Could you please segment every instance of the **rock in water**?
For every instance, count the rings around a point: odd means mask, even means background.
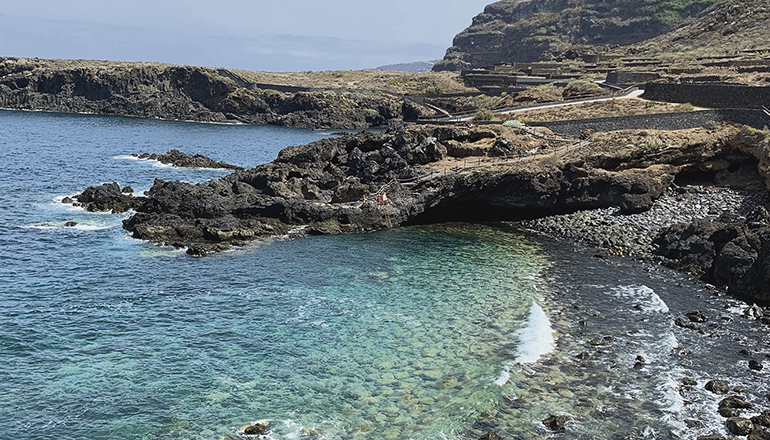
[[[122,193],[118,184],[114,182],[88,188],[80,194],[76,196],[77,199],[87,211],[96,212],[102,212],[111,211],[114,213],[121,213],[135,208],[141,203],[141,199]]]
[[[705,389],[715,394],[727,394],[730,390],[727,382],[723,380],[711,380],[705,384]]]
[[[242,427],[244,434],[249,435],[261,435],[267,430],[269,426],[269,422],[258,422]]]
[[[561,415],[552,415],[541,421],[545,426],[552,431],[562,431],[565,429],[565,425],[569,419],[567,416]]]
[[[150,155],[146,157],[157,160],[162,163],[172,165],[177,167],[192,168],[216,168],[238,170],[243,170],[243,168],[220,161],[216,161],[199,153],[192,155],[188,155],[178,150],[175,149],[159,155]],[[143,153],[140,158],[145,157]]]
[[[485,434],[480,437],[479,440],[503,440],[494,430],[490,430]]]
[[[744,436],[750,434],[753,429],[753,424],[750,420],[738,417],[732,417],[727,419],[726,424],[727,427],[730,432],[736,435]]]
[[[749,409],[753,407],[751,403],[746,401],[743,397],[739,396],[730,396],[719,402],[719,408],[721,409],[725,408],[742,409]]]
[[[751,359],[748,364],[748,367],[753,370],[760,371],[763,369],[763,364],[760,362],[753,359]]]
[[[708,319],[700,312],[701,311],[695,310],[686,314],[686,316],[691,320],[689,321],[700,323],[704,322]]]

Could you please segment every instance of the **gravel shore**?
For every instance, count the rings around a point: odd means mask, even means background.
[[[638,214],[622,215],[618,207],[581,211],[569,214],[551,216],[532,220],[520,221],[513,223],[522,229],[579,242],[608,249],[613,254],[633,256],[647,256],[654,252],[655,248],[653,241],[662,231],[674,224],[687,223],[701,219],[715,219],[725,211],[733,213],[741,217],[752,217],[763,210],[767,199],[761,193],[714,186],[681,186],[672,185],[654,204],[650,210]]]

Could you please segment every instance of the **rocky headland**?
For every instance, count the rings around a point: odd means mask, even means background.
[[[416,118],[423,109],[412,103],[407,103],[398,95],[373,91],[319,90],[302,87],[289,88],[254,83],[235,70],[150,63],[51,60],[5,57],[0,57],[0,108],[86,113],[225,123],[269,124],[284,126],[341,128],[356,129],[387,125],[390,120],[401,120],[404,116]]]
[[[621,228],[614,235],[608,222],[595,221],[594,233],[603,234],[595,243],[609,250],[663,256],[668,262],[753,301],[770,305],[770,227],[763,207],[770,156],[770,134],[728,122],[699,128],[666,131],[632,130],[598,133],[585,140],[559,138],[543,128],[538,130],[503,126],[408,126],[376,134],[363,132],[284,149],[275,161],[200,184],[157,180],[143,198],[122,193],[116,183],[88,189],[77,198],[89,210],[137,211],[123,224],[136,238],[186,248],[191,255],[203,255],[266,236],[358,232],[412,224],[454,221],[522,220],[603,211],[598,217],[629,225],[634,215],[655,214],[636,223],[631,236]],[[679,206],[670,204],[667,211],[655,202],[680,199]],[[581,229],[566,221],[561,228],[573,234]],[[736,187],[723,193],[703,187]],[[537,221],[522,226],[537,229]]]

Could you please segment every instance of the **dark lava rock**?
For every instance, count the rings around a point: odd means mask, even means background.
[[[709,380],[705,385],[705,389],[715,394],[727,394],[730,390],[729,386],[727,382],[723,380]]]
[[[690,321],[698,323],[706,322],[707,318],[699,311],[698,310],[694,310],[694,311],[689,312],[685,315],[690,319]]]
[[[590,345],[595,346],[601,346],[606,345],[607,341],[604,340],[604,338],[598,337],[588,341],[589,346]]]
[[[705,332],[701,327],[694,323],[684,319],[683,317],[679,317],[675,320],[675,324],[680,327],[692,330],[697,331],[702,334],[705,334]]]
[[[689,386],[693,386],[697,385],[697,381],[693,380],[695,379],[687,378],[683,378],[682,380],[682,384],[685,385]]]
[[[138,156],[141,158],[146,158],[158,160],[159,162],[172,165],[177,167],[192,168],[209,168],[222,169],[243,170],[243,168],[220,161],[216,161],[199,153],[192,155],[188,155],[178,150],[174,149],[162,154],[156,155],[154,154],[145,156],[146,152]]]
[[[67,221],[64,226],[67,227],[73,227],[77,226],[78,223],[74,221]]]
[[[721,409],[725,408],[744,409],[749,409],[753,407],[753,405],[745,400],[742,396],[730,396],[719,402],[719,408]]]
[[[253,424],[245,426],[243,429],[244,434],[249,435],[261,435],[267,430],[269,426],[269,422],[258,422]]]
[[[552,415],[541,421],[546,427],[552,431],[562,431],[565,429],[565,425],[569,419],[567,416],[561,415]]]
[[[764,410],[760,415],[752,417],[751,419],[754,424],[759,425],[766,427],[770,427],[770,410]]]
[[[753,359],[751,359],[750,361],[749,359],[748,367],[753,370],[760,371],[763,369],[763,364],[760,362]]]
[[[62,203],[65,204],[72,204],[74,200],[72,198],[68,197],[64,197],[62,200]]]
[[[659,247],[657,253],[668,259],[671,266],[687,271],[699,277],[706,282],[717,285],[728,286],[731,291],[750,300],[765,304],[770,303],[770,226],[762,222],[751,222],[733,215],[724,214],[715,220],[699,220],[689,224],[674,224],[655,240]]]
[[[717,411],[721,416],[725,418],[736,417],[740,416],[740,410],[735,408],[721,408]]]
[[[702,426],[702,422],[698,420],[689,419],[685,419],[684,422],[687,427],[691,429],[696,428],[698,428]]]
[[[503,438],[498,435],[494,430],[490,430],[485,434],[480,437],[479,440],[503,440]]]
[[[585,352],[582,352],[575,356],[576,359],[583,361],[588,360],[590,356],[589,353]]]
[[[743,386],[735,386],[737,387],[733,388],[733,391],[737,393],[745,393],[747,389]]]
[[[748,440],[770,440],[770,429],[764,427],[756,426],[755,424],[754,428],[748,437]]]
[[[129,186],[125,186],[121,191],[122,193],[129,194],[133,194],[134,192],[133,188]]]
[[[123,194],[118,184],[114,182],[112,183],[106,183],[99,186],[88,188],[80,194],[76,196],[77,199],[87,211],[96,212],[102,212],[111,211],[115,213],[125,212],[131,209],[137,208],[141,203],[143,199],[134,197],[130,195]]]
[[[720,435],[713,434],[711,435],[698,436],[696,440],[727,440],[724,436]]]
[[[750,420],[738,417],[731,417],[726,420],[726,425],[728,430],[732,433],[736,435],[745,436],[751,433],[754,427],[753,423]]]

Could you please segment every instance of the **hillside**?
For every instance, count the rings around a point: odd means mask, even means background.
[[[486,6],[484,12],[473,18],[472,25],[456,36],[452,47],[448,49],[445,58],[434,66],[434,71],[459,70],[488,66],[497,63],[530,62],[571,57],[570,52],[606,51],[611,48],[637,45],[688,25],[710,8],[716,8],[717,0],[632,0],[622,1],[576,0],[545,0],[541,1],[503,0]],[[741,23],[735,23],[734,27],[740,27]]]
[[[757,57],[770,55],[770,0],[739,0],[718,5],[706,11],[694,22],[668,33],[628,48],[619,48],[621,54],[635,55],[674,60],[684,60],[705,57],[714,57],[733,56],[737,54],[750,55]]]

